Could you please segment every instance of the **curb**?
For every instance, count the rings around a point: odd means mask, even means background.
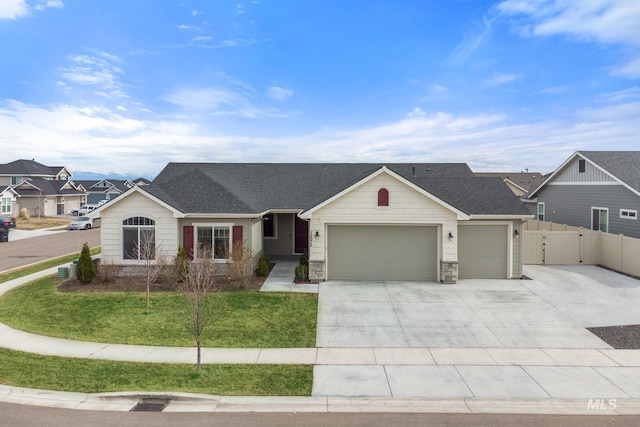
[[[621,415],[640,415],[640,399],[544,399],[522,400],[495,400],[478,398],[436,399],[376,397],[302,396],[228,396],[182,393],[160,392],[123,392],[88,394],[84,393],[62,392],[15,387],[0,385],[0,402],[58,408],[85,410],[129,412],[140,403],[152,401],[166,404],[160,412],[268,412],[291,413],[302,412],[325,413],[356,412],[363,413],[436,413],[482,414],[518,414],[543,415],[547,414],[616,416]]]

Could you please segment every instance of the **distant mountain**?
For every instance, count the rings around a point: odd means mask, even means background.
[[[113,173],[105,174],[88,171],[74,171],[72,179],[79,180],[96,180],[107,179],[130,180],[134,180],[140,178],[145,178],[151,181],[154,177],[145,175],[125,174]]]

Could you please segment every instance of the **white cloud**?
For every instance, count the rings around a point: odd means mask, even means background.
[[[205,161],[256,162],[273,161],[328,162],[467,162],[476,171],[501,171],[530,169],[544,173],[552,171],[575,150],[632,150],[637,149],[637,136],[640,132],[640,97],[635,89],[603,96],[601,103],[555,120],[516,122],[506,114],[457,114],[427,111],[417,108],[399,120],[356,129],[336,129],[290,137],[266,134],[261,137],[248,137],[241,134],[221,134],[209,128],[210,118],[199,119],[197,114],[188,114],[184,120],[167,120],[146,113],[144,120],[135,117],[135,111],[115,107],[111,109],[99,106],[77,107],[70,105],[38,106],[15,101],[6,101],[0,105],[0,143],[8,159],[31,158],[36,152],[43,163],[68,165],[72,170],[145,174],[154,175],[170,161]],[[212,90],[191,102],[196,107],[211,106],[209,97],[217,97],[216,103],[223,106],[234,105],[242,96],[226,91]],[[197,93],[184,91],[182,95],[188,97]]]
[[[532,36],[541,36],[564,35],[575,41],[617,44],[637,50],[640,45],[640,3],[636,0],[582,0],[578,1],[558,0],[505,0],[497,5],[497,10],[506,16],[515,17],[523,19],[518,24],[521,34]],[[640,78],[640,55],[612,70],[612,74],[632,78]]]
[[[287,99],[293,96],[293,91],[288,89],[283,88],[278,86],[270,86],[266,92],[266,96],[270,98],[275,100],[282,101]]]
[[[632,79],[636,79],[640,78],[640,56],[626,63],[612,68],[612,75],[617,76],[624,77]]]
[[[208,41],[212,39],[212,36],[197,36],[191,39],[193,41]]]
[[[28,14],[29,8],[25,0],[0,0],[0,19],[15,19],[19,18]]]
[[[492,86],[505,84],[510,83],[521,78],[519,75],[513,74],[495,74],[486,80],[485,79],[485,84],[492,85]]]
[[[34,8],[36,10],[41,11],[48,8],[63,8],[64,6],[63,2],[60,0],[48,0],[35,5]]]
[[[208,87],[204,88],[192,87],[176,89],[164,97],[164,100],[183,109],[188,110],[192,113],[208,115],[215,115],[219,116],[223,115],[247,118],[274,117],[286,118],[287,116],[278,110],[261,108],[254,105],[251,99],[255,95],[250,91],[245,88],[237,89],[226,87]]]
[[[102,97],[115,98],[122,98],[127,96],[123,89],[123,85],[119,79],[119,75],[123,75],[123,70],[116,64],[122,62],[119,57],[105,52],[97,51],[90,55],[84,54],[67,56],[68,65],[57,69],[66,82],[59,82],[58,84],[67,88],[73,85],[88,86],[92,86],[97,89],[94,93]]]
[[[482,26],[474,31],[472,34],[464,34],[463,39],[456,47],[446,60],[445,62],[454,65],[459,65],[465,62],[473,53],[477,49],[491,37],[492,31],[492,24],[493,20],[483,16]]]

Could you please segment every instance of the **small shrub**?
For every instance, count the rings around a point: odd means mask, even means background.
[[[90,250],[86,241],[83,245],[80,256],[77,268],[77,279],[86,284],[90,283],[96,275],[96,270],[95,265],[91,257]]]
[[[121,266],[116,266],[113,262],[109,262],[101,261],[97,268],[96,274],[96,278],[101,284],[106,284],[114,282],[117,277],[121,274],[120,269],[121,271]]]
[[[29,220],[30,218],[29,212],[27,208],[22,208],[20,211],[20,213],[21,217],[25,220]]]
[[[308,265],[309,257],[308,253],[304,252],[299,258],[299,264],[302,265]]]
[[[268,256],[263,254],[259,259],[258,264],[256,270],[256,274],[261,277],[266,276],[268,275],[270,267],[270,261]]]
[[[184,281],[187,276],[189,272],[189,259],[183,246],[179,246],[178,251],[174,259],[174,273],[177,281],[180,282]]]
[[[255,258],[252,250],[243,243],[235,242],[232,249],[231,258],[233,262],[227,264],[227,273],[232,281],[241,282],[245,281],[253,275],[255,264]]]
[[[308,278],[308,265],[300,264],[298,264],[295,269],[295,277],[300,280],[307,280]]]

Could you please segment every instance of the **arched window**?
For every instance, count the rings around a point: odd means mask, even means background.
[[[389,206],[389,193],[387,189],[383,188],[380,188],[378,192],[378,206]]]
[[[151,260],[155,259],[155,221],[145,217],[131,217],[122,221],[123,233],[122,232],[123,251],[123,259],[134,260]]]

